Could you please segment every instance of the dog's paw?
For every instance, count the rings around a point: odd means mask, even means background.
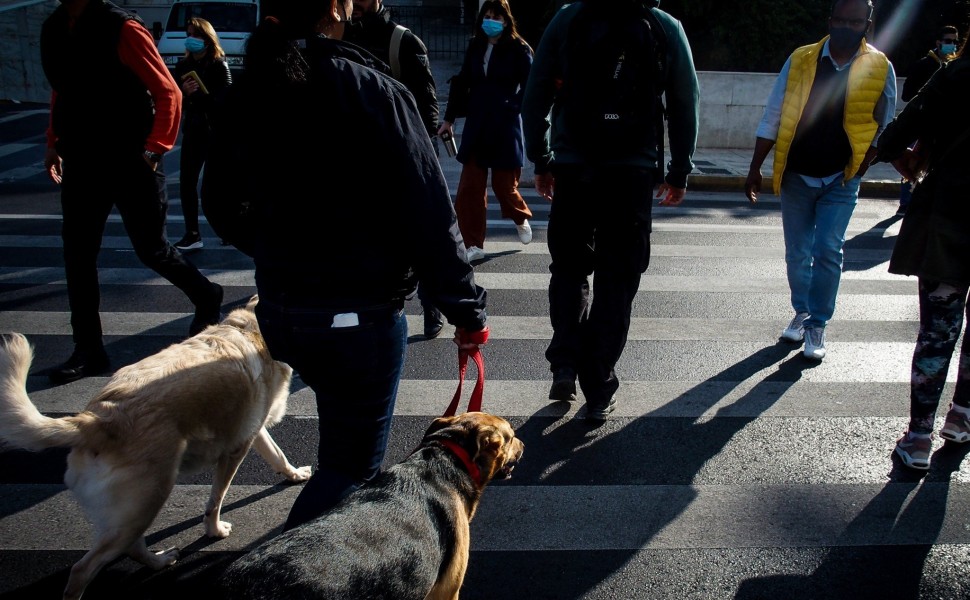
[[[311,477],[312,469],[310,466],[302,466],[304,467],[294,468],[282,475],[289,481],[293,483],[301,483],[306,481]]]
[[[206,522],[206,535],[211,538],[222,539],[227,537],[230,535],[232,528],[232,524],[225,521],[219,521],[213,524]]]
[[[173,565],[176,563],[179,557],[179,550],[175,547],[154,553],[149,567],[156,570]]]

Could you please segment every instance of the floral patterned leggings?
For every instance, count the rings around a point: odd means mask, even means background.
[[[929,433],[933,431],[934,419],[943,390],[951,358],[963,326],[965,310],[970,321],[970,307],[966,304],[970,282],[956,285],[933,282],[920,278],[919,283],[920,327],[912,363],[910,424],[909,430],[916,433]],[[970,409],[970,335],[965,335],[960,354],[956,388],[953,399],[954,404]]]

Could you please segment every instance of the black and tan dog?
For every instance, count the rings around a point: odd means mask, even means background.
[[[479,412],[435,419],[418,448],[410,457],[386,471],[348,497],[328,513],[273,540],[233,563],[221,581],[225,597],[240,600],[306,599],[335,600],[361,599],[416,600],[457,599],[465,574],[469,554],[470,536],[469,524],[485,486],[495,478],[508,478],[525,447],[506,420]]]
[[[229,535],[232,525],[219,519],[222,503],[235,472],[252,446],[278,472],[294,483],[308,480],[310,467],[294,468],[266,430],[284,417],[292,372],[289,366],[272,359],[261,336],[253,309],[256,297],[245,307],[233,311],[218,325],[211,326],[198,335],[118,371],[81,414],[55,419],[40,414],[24,390],[33,352],[25,337],[17,333],[0,335],[0,443],[34,451],[56,447],[71,447],[65,480],[94,526],[94,547],[72,568],[64,599],[77,599],[102,567],[124,553],[150,567],[158,569],[176,562],[178,550],[151,553],[143,537],[174,487],[178,474],[216,466],[211,493],[203,520],[207,536],[223,538]]]

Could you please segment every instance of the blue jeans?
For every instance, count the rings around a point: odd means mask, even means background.
[[[781,192],[782,217],[786,252],[785,256],[792,306],[796,313],[808,313],[812,316],[805,322],[806,328],[824,328],[833,315],[841,276],[846,230],[857,201],[861,178],[857,177],[846,181],[841,177],[823,187],[811,187],[796,173],[787,173],[783,181]]]
[[[256,308],[261,332],[273,357],[290,365],[315,394],[319,420],[318,466],[316,470],[297,498],[284,526],[287,530],[309,521],[330,509],[343,498],[378,473],[385,454],[407,343],[407,324],[403,310],[390,308],[358,313],[360,324],[353,327],[332,327],[334,311],[281,306],[261,299]]]

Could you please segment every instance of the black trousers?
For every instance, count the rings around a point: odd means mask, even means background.
[[[605,405],[620,386],[614,370],[627,341],[632,306],[642,274],[649,265],[653,176],[650,170],[630,167],[586,168],[576,165],[555,168],[555,194],[549,218],[548,243],[551,256],[549,298],[553,337],[545,355],[553,371],[568,366],[577,372],[581,388],[590,406]],[[590,304],[589,275],[594,274],[593,300]]]
[[[62,234],[66,275],[74,342],[79,345],[97,345],[101,343],[102,332],[99,310],[100,299],[97,260],[106,223],[113,206],[117,207],[138,258],[147,266],[182,290],[195,305],[212,300],[213,285],[167,241],[165,230],[167,199],[164,173],[161,165],[154,173],[138,152],[118,158],[91,151],[91,156],[64,158],[61,201],[63,214]]]
[[[199,232],[199,203],[198,186],[201,172],[207,157],[209,145],[209,129],[204,126],[186,126],[183,131],[183,135],[180,156],[180,201],[185,223],[185,232]]]

